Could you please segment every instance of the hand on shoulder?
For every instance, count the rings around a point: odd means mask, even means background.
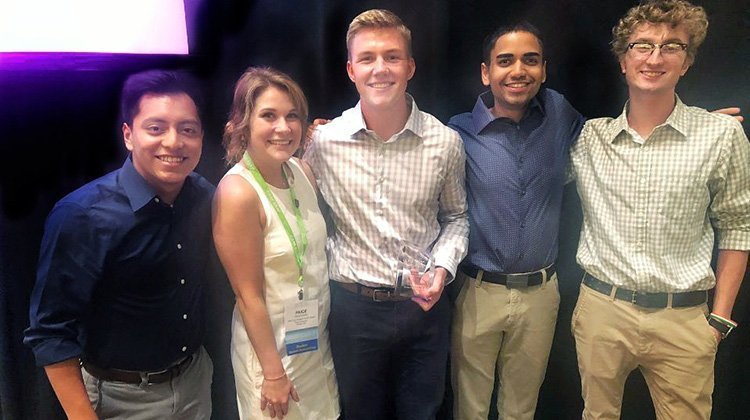
[[[728,107],[726,108],[718,109],[710,112],[717,113],[732,116],[740,122],[740,123],[744,121],[744,117],[740,114],[741,110],[739,107]]]

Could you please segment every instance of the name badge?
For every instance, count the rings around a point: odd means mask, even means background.
[[[286,333],[284,338],[287,354],[291,355],[318,350],[318,301],[315,299],[302,301],[296,300],[285,304],[285,318]]]

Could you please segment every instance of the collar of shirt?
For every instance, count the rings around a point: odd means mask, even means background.
[[[683,140],[688,140],[687,134],[689,125],[689,117],[686,111],[686,107],[677,95],[675,95],[675,106],[665,122],[654,128],[654,133],[661,127],[670,127],[680,133]],[[630,104],[628,100],[624,105],[622,113],[611,123],[608,130],[605,134],[608,141],[612,143],[617,139],[620,134],[624,132],[629,134],[633,137],[632,129],[629,125],[627,119],[627,112]]]
[[[129,156],[123,165],[118,177],[118,181],[129,201],[132,211],[135,212],[141,209],[155,198],[157,195],[156,191],[152,188],[135,168],[132,162],[132,158]],[[178,206],[183,201],[190,200],[190,192],[191,178],[196,175],[192,173],[186,177],[185,182],[172,207]]]
[[[483,130],[492,122],[499,119],[503,119],[509,121],[513,121],[504,117],[496,117],[492,114],[491,109],[494,105],[494,98],[491,91],[486,91],[479,96],[472,111],[472,118],[474,126],[474,135],[478,135]],[[537,110],[544,115],[544,109],[540,100],[538,99],[541,93],[541,90],[531,101],[524,114],[522,120],[528,117],[532,110]]]
[[[410,114],[402,130],[393,136],[394,141],[400,137],[401,133],[407,130],[411,132],[419,138],[423,139],[423,125],[418,108],[413,98],[410,94],[406,93],[407,104],[410,109]],[[372,133],[366,126],[362,113],[360,100],[352,110],[347,119],[348,126],[347,130],[354,138],[359,133]],[[392,139],[384,139],[387,142]]]
[[[132,158],[129,156],[123,165],[119,175],[118,182],[123,189],[130,203],[131,208],[134,212],[139,210],[151,201],[157,195],[155,191],[137,171],[132,162]]]

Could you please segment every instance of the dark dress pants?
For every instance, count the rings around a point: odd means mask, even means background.
[[[434,419],[443,399],[448,351],[451,309],[449,299],[444,295],[429,312],[424,312],[417,304],[409,300],[398,302],[376,302],[369,298],[345,290],[331,281],[331,309],[328,323],[330,334],[331,347],[341,399],[342,419],[351,420],[405,419],[424,420]]]

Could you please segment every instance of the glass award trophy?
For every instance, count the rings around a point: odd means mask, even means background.
[[[433,255],[428,251],[408,241],[401,241],[399,245],[400,251],[397,263],[396,282],[396,292],[400,294],[402,292],[406,293],[410,290],[415,296],[424,297],[428,296],[426,292],[433,284],[435,263]]]

